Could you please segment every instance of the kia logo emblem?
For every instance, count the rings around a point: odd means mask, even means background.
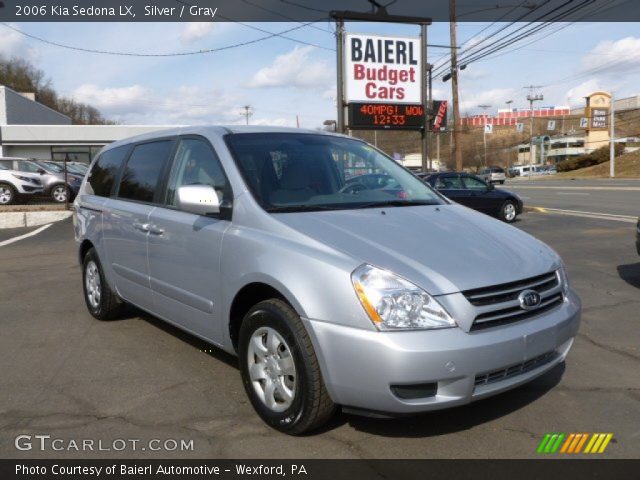
[[[519,303],[521,308],[525,310],[531,310],[536,308],[541,304],[541,299],[540,295],[537,291],[531,290],[525,290],[520,293],[518,297]]]

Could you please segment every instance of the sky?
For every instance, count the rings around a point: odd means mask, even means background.
[[[318,129],[326,119],[336,119],[336,65],[334,25],[328,21],[299,28],[285,35],[316,47],[277,37],[240,47],[208,53],[166,57],[143,57],[119,56],[76,51],[40,42],[0,25],[0,55],[23,57],[44,71],[60,94],[95,106],[107,117],[123,124],[183,125],[188,124],[244,124],[243,105],[252,105],[251,124],[296,126]],[[538,85],[545,98],[541,105],[584,105],[584,96],[596,90],[612,91],[618,99],[640,93],[640,31],[637,23],[578,23],[556,24],[521,44],[508,47],[495,57],[471,63],[460,75],[461,113],[480,114],[479,105],[490,105],[493,113],[513,99],[512,107],[527,108],[527,85]],[[264,37],[266,33],[235,23],[214,22],[204,23],[17,23],[12,26],[52,42],[92,49],[127,52],[150,53],[186,52],[223,47]],[[506,24],[459,23],[458,40],[463,52]],[[359,23],[347,23],[346,32],[409,35],[419,35],[419,28],[414,26]],[[428,30],[429,43],[449,46],[449,23],[434,23]],[[301,23],[256,23],[248,25],[271,32],[280,32],[302,25]],[[444,64],[450,49],[433,47],[428,50],[428,61],[438,66]],[[451,99],[451,85],[436,78],[433,88],[434,99]]]

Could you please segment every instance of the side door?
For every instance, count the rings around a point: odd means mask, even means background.
[[[469,201],[471,207],[484,213],[490,213],[496,210],[498,207],[497,203],[499,202],[495,193],[495,189],[491,188],[487,183],[478,178],[473,176],[466,175],[462,177],[462,179],[465,186],[469,192]]]
[[[467,205],[469,201],[469,193],[464,186],[459,174],[449,174],[445,175],[442,175],[436,178],[434,186],[437,190],[448,198],[463,205]]]
[[[164,197],[161,205],[154,209],[149,218],[150,229],[148,246],[150,279],[155,312],[160,316],[198,335],[219,343],[221,336],[221,291],[220,258],[223,235],[230,225],[230,208],[223,208],[220,214],[213,216],[204,216],[182,211],[179,206],[177,192],[179,187],[193,184],[210,185],[216,190],[222,207],[232,204],[233,198],[229,183],[215,150],[205,138],[197,136],[186,136],[179,140],[172,166],[167,178]]]
[[[141,143],[134,146],[120,174],[120,180],[114,196],[106,202],[103,208],[104,242],[108,260],[114,275],[115,285],[119,294],[126,300],[145,310],[152,310],[153,305],[150,287],[147,253],[147,244],[149,233],[149,216],[159,196],[159,187],[176,140],[172,138]]]

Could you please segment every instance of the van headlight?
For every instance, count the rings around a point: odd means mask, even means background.
[[[558,277],[558,281],[560,282],[565,299],[567,298],[570,290],[570,283],[566,267],[563,262],[560,268],[556,272]]]
[[[363,307],[371,320],[379,330],[438,329],[456,327],[455,322],[436,299],[414,284],[388,271],[364,264],[356,269],[351,276],[355,291]]]

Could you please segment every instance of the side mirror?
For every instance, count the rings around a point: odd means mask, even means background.
[[[487,190],[490,191],[494,190],[495,189],[495,185],[492,183],[487,183]]]
[[[40,168],[36,171],[41,175],[47,174],[46,173],[46,171],[44,169]]]
[[[186,185],[178,188],[177,197],[178,195],[178,206],[181,210],[198,215],[216,214],[220,213],[220,203],[216,191],[209,185]]]

